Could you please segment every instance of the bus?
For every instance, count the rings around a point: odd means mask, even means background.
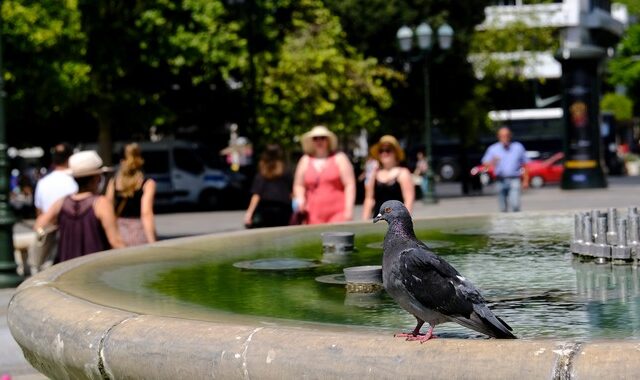
[[[513,134],[513,139],[522,143],[528,151],[538,152],[543,158],[554,154],[563,151],[564,129],[563,112],[563,108],[544,108],[540,109],[522,109],[491,111],[488,114],[489,119],[493,122],[496,130],[503,126],[509,127]]]

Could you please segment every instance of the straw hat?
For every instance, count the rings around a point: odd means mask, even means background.
[[[329,151],[333,152],[337,150],[338,142],[337,136],[326,127],[321,125],[319,125],[314,127],[309,131],[302,135],[301,142],[304,153],[309,154],[314,154],[313,140],[314,137],[327,137],[329,140]]]
[[[90,176],[112,171],[112,168],[106,167],[103,165],[103,161],[96,151],[90,150],[88,151],[82,151],[74,154],[69,157],[69,166],[68,173],[74,177],[77,178]]]
[[[380,138],[378,142],[371,147],[370,152],[371,156],[377,160],[379,160],[380,151],[379,151],[382,146],[385,145],[391,146],[395,152],[396,159],[400,162],[404,161],[405,157],[405,153],[396,138],[390,135],[385,135]]]

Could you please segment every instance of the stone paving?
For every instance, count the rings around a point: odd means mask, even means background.
[[[640,177],[611,177],[608,189],[599,189],[564,191],[556,187],[547,187],[540,189],[530,189],[523,194],[523,211],[574,210],[584,210],[596,208],[640,206]],[[159,237],[164,238],[230,231],[242,229],[243,211],[222,211],[218,212],[200,212],[161,214],[157,216],[157,226]],[[437,191],[441,198],[438,204],[425,205],[418,201],[414,209],[414,218],[450,216],[496,213],[498,208],[494,190],[490,187],[486,188],[483,195],[469,196],[464,197],[460,195],[460,186],[456,184],[439,184]],[[13,380],[28,380],[45,378],[29,365],[24,358],[19,347],[12,337],[8,329],[6,320],[7,306],[15,289],[0,289],[0,374],[10,374]],[[30,221],[18,224],[14,228],[15,233],[28,233]],[[361,207],[357,206],[355,211],[356,219],[360,219]]]

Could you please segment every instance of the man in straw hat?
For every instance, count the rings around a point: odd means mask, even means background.
[[[112,170],[102,165],[103,161],[95,151],[83,151],[73,154],[69,159],[69,172],[78,184],[78,193],[66,197],[54,203],[48,211],[38,217],[34,226],[35,231],[40,233],[50,226],[57,224],[59,233],[58,253],[54,263],[60,262],[88,254],[113,248],[125,247],[117,228],[115,214],[112,205],[106,197],[99,194],[103,179],[103,174]]]
[[[324,126],[316,126],[303,135],[301,141],[304,154],[298,162],[294,178],[293,192],[295,208],[307,213],[306,223],[313,224],[340,222],[352,220],[355,200],[355,179],[353,167],[347,156],[341,152],[337,152],[338,141],[336,135]]]
[[[379,167],[372,176],[372,179],[365,186],[365,196],[362,216],[363,220],[369,220],[372,216],[377,214],[382,203],[388,200],[398,200],[403,202],[410,213],[415,199],[415,187],[411,173],[407,168],[399,165],[405,160],[405,153],[396,138],[390,135],[384,135],[370,148],[370,155],[379,162]]]

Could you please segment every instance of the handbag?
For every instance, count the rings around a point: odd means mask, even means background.
[[[305,211],[299,210],[292,213],[289,223],[291,225],[298,225],[305,224],[307,220],[308,216],[307,212]]]
[[[32,275],[39,272],[52,264],[57,253],[58,233],[58,228],[55,224],[44,228],[38,229],[35,240],[29,248],[27,261]]]

